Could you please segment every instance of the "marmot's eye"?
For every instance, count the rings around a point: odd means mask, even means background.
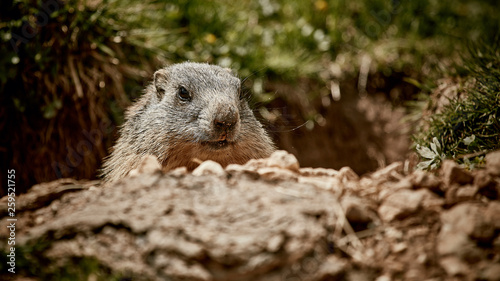
[[[178,96],[180,100],[185,101],[190,101],[191,99],[191,95],[188,90],[181,86],[178,90],[177,96]]]

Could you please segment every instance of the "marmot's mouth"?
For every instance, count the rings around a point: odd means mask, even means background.
[[[218,141],[210,141],[202,142],[203,145],[206,145],[211,147],[212,148],[216,149],[220,149],[228,147],[230,144],[230,142],[226,139]]]

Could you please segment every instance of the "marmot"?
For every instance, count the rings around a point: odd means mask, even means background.
[[[146,87],[144,95],[128,108],[125,114],[125,122],[121,128],[119,138],[103,166],[102,175],[105,181],[115,181],[125,176],[133,169],[137,167],[142,157],[149,154],[156,156],[165,170],[183,166],[191,170],[199,166],[193,159],[216,161],[223,166],[233,163],[242,164],[253,158],[266,158],[276,149],[269,136],[255,117],[242,92],[240,79],[231,74],[229,69],[209,64],[186,62],[163,68],[155,72],[153,82]]]

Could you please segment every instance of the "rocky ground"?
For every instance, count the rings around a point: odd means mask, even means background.
[[[163,174],[154,158],[145,158],[140,168],[118,183],[82,182],[66,179],[34,186],[28,193],[16,197],[16,274],[7,273],[7,244],[1,243],[1,280],[312,280],[500,280],[500,152],[487,154],[485,168],[470,172],[447,160],[437,173],[419,171],[409,172],[403,163],[397,162],[361,178],[348,167],[337,170],[317,168],[300,168],[295,156],[279,150],[267,159],[253,160],[244,165],[230,165],[224,169],[215,162],[206,161],[191,173],[181,168]],[[7,224],[7,197],[0,200],[2,226]],[[0,241],[7,241],[10,230],[3,226],[0,230]]]

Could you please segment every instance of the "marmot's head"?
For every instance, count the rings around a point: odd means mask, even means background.
[[[246,100],[242,99],[241,90],[241,83],[239,79],[231,74],[230,70],[218,66],[196,63],[183,63],[160,69],[154,75],[154,86],[155,92],[156,106],[163,108],[169,116],[165,116],[179,128],[177,140],[195,142],[215,150],[224,148],[237,141],[240,137],[241,117],[239,113],[249,109]]]
[[[155,124],[154,129],[159,141],[168,149],[156,151],[155,155],[167,166],[177,163],[176,159],[184,157],[186,161],[195,158],[202,160],[210,159],[225,165],[229,163],[241,163],[261,155],[267,155],[274,149],[266,133],[259,122],[255,118],[241,90],[241,81],[228,69],[213,65],[189,62],[174,65],[158,70],[154,75],[154,80],[148,91],[155,91],[149,96],[150,100],[147,105],[148,119]]]

